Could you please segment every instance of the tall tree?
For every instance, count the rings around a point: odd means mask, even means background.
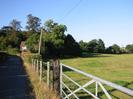
[[[110,46],[106,49],[106,53],[113,54],[120,54],[121,52],[121,50],[120,46],[116,45],[118,44],[113,44],[115,45]]]
[[[98,46],[98,41],[95,39],[91,40],[89,43],[88,41],[88,46],[87,47],[89,52],[94,53],[98,53],[98,49],[99,51]]]
[[[83,51],[88,51],[87,46],[88,45],[86,41],[85,43],[82,39],[79,43],[80,47],[82,50]]]
[[[98,42],[98,52],[100,53],[104,53],[105,51],[105,45],[102,39],[99,39]]]
[[[130,44],[126,46],[126,49],[128,53],[133,53],[133,44]]]
[[[46,21],[44,25],[45,29],[47,32],[51,33],[53,28],[57,25],[59,24],[57,23],[56,23],[51,19],[50,19]]]
[[[65,38],[64,49],[65,54],[71,56],[77,56],[81,55],[81,50],[79,45],[72,36],[73,35],[68,34]]]
[[[113,45],[112,46],[114,55],[115,54],[120,54],[121,53],[121,49],[119,45],[115,44]]]
[[[64,34],[66,30],[67,32],[67,27],[64,25],[56,23],[52,20],[49,20],[45,22],[45,26],[46,34],[45,32],[44,38],[45,46],[48,52],[45,53],[52,54],[50,55],[54,57],[55,56],[60,56],[64,47],[64,42],[65,34]]]
[[[16,20],[17,19],[13,19],[10,23],[10,26],[14,29],[12,30],[19,31],[20,31],[22,27],[21,24],[21,22]]]
[[[26,40],[26,44],[28,48],[31,52],[37,52],[38,51],[39,43],[39,34],[33,34]]]
[[[27,24],[26,29],[30,30],[28,31],[38,32],[40,28],[41,22],[41,21],[38,17],[31,15],[33,14],[28,14],[30,15],[27,15]]]

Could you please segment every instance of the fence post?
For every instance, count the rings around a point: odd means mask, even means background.
[[[98,96],[98,84],[96,80],[96,82],[95,85],[96,83],[95,90],[95,94],[97,98]]]
[[[62,64],[60,64],[60,97],[62,97],[62,75],[63,69]]]
[[[37,58],[35,61],[35,71],[36,73],[37,63]]]
[[[33,68],[35,72],[36,63],[36,59],[34,59],[34,68]]]
[[[42,80],[42,61],[40,61],[40,83]]]
[[[36,71],[38,73],[39,64],[39,60],[37,58],[37,62]]]
[[[34,63],[34,59],[32,59],[32,61],[31,66],[33,70]]]
[[[56,60],[53,60],[53,87],[57,92],[58,95],[60,95],[60,63],[58,59],[54,59]]]
[[[50,64],[51,63],[47,62],[47,85],[49,86],[50,85],[49,80],[50,82]]]

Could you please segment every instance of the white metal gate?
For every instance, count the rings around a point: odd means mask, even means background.
[[[131,96],[133,99],[133,90],[126,88],[116,84],[102,79],[92,75],[84,72],[80,70],[74,68],[63,64],[60,64],[61,68],[61,92],[62,92],[61,94],[63,99],[69,99],[73,94],[74,98],[79,99],[79,98],[75,93],[81,90],[85,91],[85,92],[93,97],[93,98],[98,99],[99,99],[98,94],[98,88],[100,87],[104,93],[106,95],[107,99],[112,99],[112,98],[109,92],[105,89],[104,85],[106,85],[113,88],[126,94]],[[70,77],[67,75],[62,71],[64,67],[69,69],[73,71],[83,75],[90,78],[92,79],[86,83],[82,85],[79,84]],[[67,78],[69,80],[73,83],[79,87],[73,91],[64,83],[62,79],[63,77]],[[94,83],[95,83],[95,93],[93,93],[86,89],[86,87]],[[63,89],[63,87],[67,88],[70,92],[68,95]],[[65,95],[62,95],[63,94]]]

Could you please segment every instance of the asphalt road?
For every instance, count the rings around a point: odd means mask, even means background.
[[[23,65],[21,58],[20,58],[16,56],[10,56],[7,60],[7,61],[1,64],[0,65],[0,99],[35,99],[33,95],[31,95],[32,92],[30,87],[29,86],[30,80],[29,82],[28,76],[27,76],[25,71]]]

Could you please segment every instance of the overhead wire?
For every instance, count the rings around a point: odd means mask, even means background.
[[[73,10],[77,8],[80,4],[82,0],[80,0],[69,10],[68,11],[60,20],[61,21],[65,19],[70,13],[72,13]]]

